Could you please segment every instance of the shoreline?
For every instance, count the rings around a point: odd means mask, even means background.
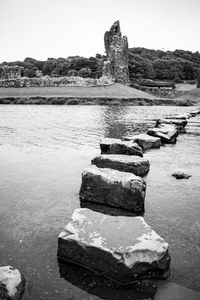
[[[58,97],[50,96],[52,97],[46,96],[47,97],[41,96],[32,96],[28,97],[24,96],[18,97],[4,97],[0,98],[0,105],[18,105],[16,104],[23,105],[120,105],[125,106],[123,105],[132,106],[154,106],[152,105],[159,106],[197,106],[197,102],[192,100],[186,99],[164,99],[156,98],[152,99],[146,98],[138,98],[116,97],[73,97],[69,96],[65,97],[60,96]]]
[[[66,87],[35,87],[13,88],[0,88],[0,104],[21,104],[50,105],[106,105],[149,106],[155,105],[179,106],[193,106],[198,105],[198,99],[192,97],[182,98],[159,97],[118,83],[115,83],[109,86],[93,87],[74,87],[70,86]]]

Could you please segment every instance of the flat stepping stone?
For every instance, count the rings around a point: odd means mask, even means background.
[[[171,125],[166,124],[162,124],[157,127],[149,129],[147,132],[147,134],[151,136],[158,137],[160,138],[162,143],[165,144],[172,144],[176,143],[177,138],[178,134],[178,129],[177,131],[176,126],[169,124]]]
[[[183,172],[180,171],[172,173],[173,174],[171,175],[177,179],[189,179],[192,175],[191,174],[187,174]]]
[[[169,275],[170,258],[168,252],[168,244],[154,231],[147,224],[142,217],[138,217],[110,216],[95,212],[88,209],[76,209],[73,214],[71,220],[60,234],[58,240],[58,250],[57,254],[59,258],[81,265],[122,284],[129,284],[135,280],[151,278],[166,279]]]
[[[100,143],[101,154],[117,154],[134,155],[143,157],[143,153],[142,149],[137,143],[129,141],[123,141],[120,139],[104,138],[106,139],[102,139]]]
[[[24,276],[20,273],[18,269],[14,269],[13,267],[9,266],[4,266],[0,267],[0,299],[4,300],[5,299],[14,300],[18,300],[22,299],[25,287],[25,280]]]
[[[156,122],[159,122],[159,124],[173,124],[179,127],[183,127],[184,128],[187,124],[187,120],[183,119],[160,119]]]
[[[119,171],[132,173],[138,176],[144,177],[149,171],[150,165],[148,160],[140,157],[139,156],[117,155],[112,154],[108,155],[107,154],[103,154],[94,158],[91,162],[94,166],[95,165],[100,168],[107,168],[114,169]]]
[[[160,138],[156,137],[152,137],[146,134],[138,134],[140,135],[136,135],[124,137],[124,140],[136,142],[144,151],[151,149],[158,148],[160,148],[161,144],[161,142]]]
[[[191,113],[183,113],[185,114],[180,114],[176,115],[166,116],[165,119],[178,119],[176,120],[181,119],[189,119],[191,117]]]
[[[94,165],[84,170],[82,174],[82,182],[79,195],[80,195],[80,200],[95,203],[116,207],[133,212],[138,215],[144,214],[144,204],[146,189],[146,183],[142,178],[137,176],[132,173],[123,172],[107,168],[99,168]]]

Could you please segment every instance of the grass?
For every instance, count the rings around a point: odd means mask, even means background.
[[[0,88],[0,98],[13,97],[35,97],[39,96],[44,97],[54,97],[79,98],[83,97],[92,98],[92,97],[96,98],[100,97],[107,98],[133,98],[154,99],[158,97],[156,97],[144,92],[121,84],[116,83],[110,86],[100,87],[36,87],[14,88]]]

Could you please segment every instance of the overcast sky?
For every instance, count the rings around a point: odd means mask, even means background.
[[[194,51],[200,51],[200,0],[93,0],[0,0],[0,62],[5,61],[23,60],[26,57],[31,57],[45,61],[49,57],[66,57],[76,55],[88,57],[93,56],[97,53],[104,54],[104,44],[103,39],[105,31],[109,29],[114,21],[120,20],[122,34],[128,36],[129,47],[144,47],[154,49],[159,49],[170,50],[181,49]]]

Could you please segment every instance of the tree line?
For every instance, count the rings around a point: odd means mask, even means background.
[[[187,80],[195,80],[198,75],[198,70],[200,70],[200,53],[182,50],[168,51],[156,50],[139,47],[129,48],[129,66],[130,82],[136,82],[141,79],[172,80],[176,82],[176,83]],[[79,56],[71,56],[67,58],[49,58],[45,61],[41,61],[30,57],[26,57],[24,61],[4,62],[0,65],[17,65],[24,68],[23,76],[31,78],[34,77],[47,75],[52,77],[65,76],[77,76],[94,78],[98,78],[102,76],[103,63],[106,59],[106,55],[96,54],[96,56],[87,58]]]

